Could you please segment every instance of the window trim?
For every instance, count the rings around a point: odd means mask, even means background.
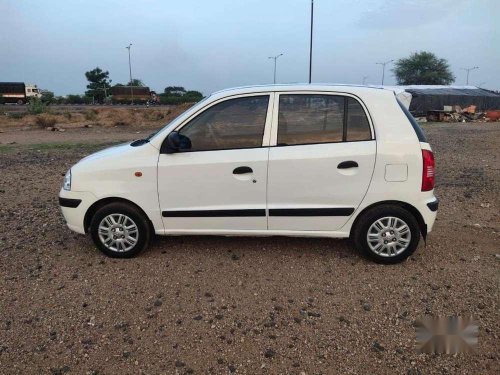
[[[299,91],[285,91],[275,92],[275,96],[274,100],[275,104],[273,110],[273,119],[272,123],[270,147],[292,147],[314,145],[330,144],[345,143],[362,142],[375,141],[376,139],[374,127],[370,113],[361,98],[351,93],[330,91],[305,91],[301,90]],[[347,134],[347,119],[346,112],[344,112],[344,125],[342,139],[342,141],[330,142],[306,143],[291,145],[278,145],[277,141],[279,122],[279,105],[280,95],[323,95],[340,96],[344,97],[344,110],[346,110],[347,101],[345,98],[349,97],[358,101],[365,113],[370,127],[371,139],[367,140],[362,140],[350,141],[346,140]]]
[[[255,93],[248,93],[229,96],[227,97],[221,98],[208,104],[192,114],[181,123],[171,130],[171,132],[175,131],[179,132],[185,126],[197,117],[214,106],[226,101],[241,98],[260,96],[268,96],[268,105],[262,137],[262,142],[261,146],[251,147],[230,148],[207,150],[192,150],[194,151],[187,150],[179,151],[178,153],[214,152],[217,151],[241,150],[256,149],[269,147],[272,118],[273,114],[274,98],[274,92],[257,92]],[[168,136],[168,133],[162,142],[165,142]]]

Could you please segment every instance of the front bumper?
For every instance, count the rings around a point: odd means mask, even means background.
[[[88,209],[97,199],[91,192],[82,192],[68,191],[61,189],[59,196],[60,207],[68,227],[72,230],[78,233],[85,234],[84,221],[85,215]]]

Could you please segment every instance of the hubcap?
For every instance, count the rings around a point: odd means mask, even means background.
[[[138,228],[134,221],[129,217],[123,214],[110,214],[102,219],[99,225],[98,232],[100,240],[106,248],[112,251],[119,252],[125,252],[131,250],[137,243],[139,236]]]
[[[402,219],[395,217],[384,217],[374,222],[370,227],[367,234],[367,241],[370,248],[375,254],[386,257],[392,257],[398,255],[407,249],[411,240],[411,232],[409,227]]]

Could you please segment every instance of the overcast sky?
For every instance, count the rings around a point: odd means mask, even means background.
[[[271,83],[273,78],[273,63],[267,56],[285,53],[278,61],[278,83],[308,82],[310,0],[180,0],[174,1],[138,0],[63,0],[0,0],[0,81],[19,81],[35,83],[60,95],[85,92],[86,83],[84,72],[97,66],[109,71],[113,83],[126,83],[128,79],[128,56],[125,47],[132,42],[132,74],[153,89],[161,91],[165,86],[178,85],[208,93],[233,86]],[[315,0],[315,24],[313,48],[313,82],[350,83],[360,84],[364,76],[368,76],[367,83],[380,84],[381,68],[376,62],[405,57],[415,51],[426,50],[448,60],[456,77],[455,84],[465,84],[466,74],[461,68],[478,65],[480,69],[471,72],[469,83],[500,90],[500,0]],[[392,72],[387,71],[385,84],[395,84]]]

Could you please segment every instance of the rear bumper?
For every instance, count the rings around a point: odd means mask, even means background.
[[[424,220],[427,229],[427,233],[431,232],[436,218],[439,204],[439,200],[434,196],[430,197],[432,198],[426,200],[424,205],[418,208]]]
[[[78,233],[85,234],[84,221],[85,215],[88,209],[97,199],[92,193],[86,192],[78,192],[68,191],[61,189],[59,196],[59,203],[64,217],[68,227],[72,230]]]

